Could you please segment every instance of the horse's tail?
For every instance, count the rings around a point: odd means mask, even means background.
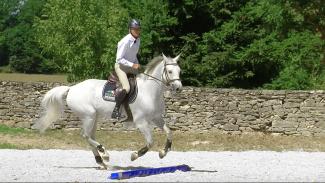
[[[51,124],[60,118],[64,111],[64,98],[68,92],[70,87],[66,86],[58,86],[48,91],[43,98],[41,104],[42,109],[44,110],[39,120],[36,121],[33,127],[34,129],[38,129],[41,131],[39,132],[44,132]]]

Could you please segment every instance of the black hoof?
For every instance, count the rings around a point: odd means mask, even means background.
[[[103,159],[99,156],[95,156],[96,163],[100,164],[103,163]]]
[[[103,153],[105,151],[102,145],[98,145],[97,147],[98,151]]]

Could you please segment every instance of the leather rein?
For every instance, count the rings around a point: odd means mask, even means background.
[[[178,64],[176,63],[172,63],[168,64],[165,62],[164,66],[164,70],[162,74],[163,76],[165,73],[167,83],[166,81],[166,83],[161,79],[155,77],[145,73],[141,73],[143,74],[158,81],[162,83],[166,86],[169,86],[170,83],[174,81],[178,81],[177,80],[181,81],[181,79],[179,78],[174,79],[170,79],[170,78],[167,72],[166,67],[168,65],[173,65],[178,66]]]

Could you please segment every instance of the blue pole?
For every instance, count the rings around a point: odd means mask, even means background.
[[[187,165],[180,165],[178,166],[163,167],[157,168],[151,168],[141,169],[126,171],[122,172],[112,173],[111,174],[109,178],[112,179],[126,179],[130,178],[135,177],[147,176],[152,175],[164,173],[171,173],[176,171],[177,170],[183,171],[184,172],[189,171],[192,169]]]

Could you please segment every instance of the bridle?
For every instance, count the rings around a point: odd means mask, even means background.
[[[174,81],[181,81],[181,79],[180,78],[170,79],[170,77],[167,71],[166,66],[169,65],[173,65],[178,66],[178,64],[176,63],[168,63],[168,65],[165,61],[164,64],[164,69],[162,75],[162,79],[164,74],[165,74],[166,79],[166,83],[161,79],[155,77],[145,73],[141,73],[143,74],[158,81],[162,83],[166,86],[170,86],[170,83]]]

